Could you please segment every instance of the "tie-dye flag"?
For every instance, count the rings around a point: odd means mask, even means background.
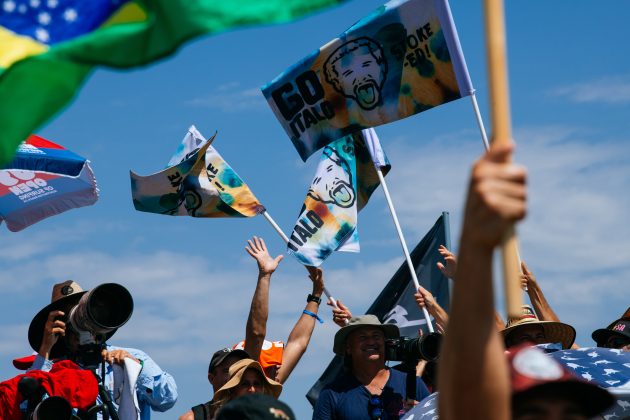
[[[188,215],[194,217],[252,217],[264,211],[264,207],[258,201],[249,188],[211,145],[216,135],[207,141],[195,127],[191,126],[182,142],[164,170],[150,176],[140,176],[131,171],[131,184],[134,207],[139,211],[170,215]]]
[[[187,40],[203,34],[221,32],[229,29],[253,25],[286,22],[325,7],[337,4],[344,0],[232,0],[228,1],[202,0],[0,0],[0,128],[0,164],[8,162],[20,142],[69,103],[95,65],[126,68],[145,64],[169,55]]]
[[[367,203],[372,193],[379,186],[379,180],[375,170],[375,163],[372,159],[364,138],[366,130],[336,140],[325,147],[315,175],[295,226],[289,238],[288,249],[304,265],[319,266],[333,251],[359,252],[359,245],[357,223],[357,214]],[[389,171],[390,165],[378,143],[381,157],[380,165],[385,175]],[[375,136],[371,140],[379,142]]]
[[[336,38],[285,71],[262,89],[266,99],[304,161],[317,150],[335,140],[364,128],[376,126],[401,119],[453,100],[472,94],[473,90],[447,0],[394,0],[381,7]]]

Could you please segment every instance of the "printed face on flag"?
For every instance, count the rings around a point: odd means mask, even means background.
[[[334,250],[358,251],[358,238],[356,234],[357,212],[357,195],[355,147],[353,136],[347,136],[325,147],[315,176],[310,186],[303,206],[288,243],[289,250],[305,265],[319,266]]]
[[[398,120],[472,93],[472,88],[447,3],[443,0],[394,0],[356,24],[341,35],[284,72],[273,81],[262,88],[263,94],[304,161],[316,150],[335,140],[358,130]]]

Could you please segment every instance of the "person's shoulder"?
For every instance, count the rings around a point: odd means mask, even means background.
[[[330,392],[337,393],[347,392],[348,391],[355,388],[360,385],[351,373],[346,371],[335,379],[335,380],[325,386],[322,391],[323,392],[327,390]]]
[[[139,349],[126,347],[123,347],[107,344],[107,349],[108,351],[115,350],[122,350],[126,351],[133,356],[139,359],[144,360],[150,358],[148,354],[145,352]]]

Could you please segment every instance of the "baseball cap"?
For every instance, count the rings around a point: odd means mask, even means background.
[[[615,398],[607,391],[594,384],[581,380],[555,360],[544,353],[541,349],[527,345],[523,345],[516,348],[508,354],[512,391],[512,399],[514,403],[537,397],[568,400],[579,406],[584,415],[590,418],[602,413],[614,404]]]
[[[295,420],[296,418],[290,407],[286,404],[269,395],[259,393],[255,393],[236,398],[223,406],[218,413],[217,420]]]
[[[229,356],[232,356],[238,358],[238,360],[241,360],[250,358],[249,354],[244,350],[238,349],[223,348],[223,349],[216,351],[213,355],[210,361],[208,371],[210,373]]]

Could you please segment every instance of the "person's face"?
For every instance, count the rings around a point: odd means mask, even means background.
[[[630,338],[622,336],[616,335],[611,335],[600,347],[615,349],[619,349],[625,351],[630,351]]]
[[[354,204],[356,196],[351,179],[351,175],[348,170],[347,164],[333,148],[326,148],[323,153],[327,156],[325,166],[327,174],[322,177],[316,177],[309,188],[308,195],[317,200],[326,203],[333,203],[342,208],[349,208]],[[335,177],[328,175],[331,171]]]
[[[528,325],[517,328],[519,329],[510,333],[506,340],[507,347],[511,347],[526,343],[534,344],[534,345],[546,343],[548,342],[546,338],[544,330],[542,326],[538,325]]]
[[[562,399],[553,399],[542,397],[536,397],[523,402],[513,408],[513,413],[512,420],[588,420],[580,407],[574,402]]]
[[[262,393],[264,388],[264,378],[262,378],[261,373],[253,369],[247,369],[244,373],[240,381],[235,390],[234,396],[237,397],[242,396],[248,394],[258,393]]]
[[[361,53],[347,55],[337,62],[335,66],[344,95],[355,99],[363,109],[372,109],[379,103],[381,96],[380,88],[383,78],[383,69],[370,52],[366,51]]]
[[[351,356],[353,361],[357,361],[361,360],[366,361],[384,361],[385,343],[385,337],[383,332],[380,328],[367,326],[358,329],[350,333],[346,341],[346,353]]]
[[[230,378],[229,373],[229,368],[236,362],[240,360],[240,358],[233,356],[227,356],[221,363],[215,367],[212,372],[208,373],[208,378],[213,388],[214,392],[218,391]]]

